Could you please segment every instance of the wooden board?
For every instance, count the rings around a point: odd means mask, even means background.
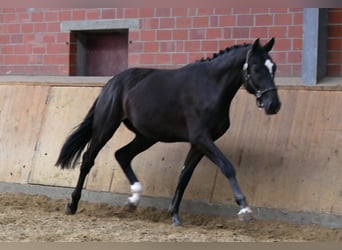
[[[73,187],[76,183],[79,171],[79,167],[73,170],[62,170],[54,166],[58,156],[58,154],[66,138],[74,127],[78,125],[83,119],[99,92],[101,88],[76,88],[70,87],[66,88],[60,87],[51,87],[43,124],[41,130],[38,147],[35,156],[29,183],[36,184]]]
[[[31,167],[36,144],[38,140],[39,131],[41,126],[44,109],[49,87],[45,87],[37,86],[33,87],[23,86],[4,86],[0,86],[0,181],[19,183],[27,183]]]

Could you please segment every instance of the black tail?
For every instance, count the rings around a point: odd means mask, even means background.
[[[61,167],[62,169],[67,168],[74,168],[77,162],[81,155],[83,150],[91,139],[92,135],[92,129],[94,114],[95,106],[97,102],[97,98],[94,103],[88,112],[88,113],[82,122],[78,126],[74,132],[67,138],[61,150],[57,161],[55,165]]]

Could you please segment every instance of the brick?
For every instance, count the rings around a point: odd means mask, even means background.
[[[302,59],[302,54],[299,52],[293,51],[289,51],[288,53],[288,57],[287,62],[290,63],[301,63]]]
[[[14,34],[10,36],[10,42],[13,43],[22,43],[23,41],[23,35],[21,34]]]
[[[156,11],[156,16],[159,17],[170,17],[171,15],[171,8],[157,8]]]
[[[187,55],[184,53],[173,53],[175,54],[171,54],[172,64],[186,64],[187,62]]]
[[[328,51],[328,63],[331,64],[342,64],[342,51],[332,51],[334,52]]]
[[[72,11],[70,10],[63,10],[65,11],[60,11],[59,13],[58,20],[61,21],[71,20],[72,18],[71,19],[72,15]]]
[[[60,23],[58,22],[56,23],[48,23],[47,26],[47,32],[60,32]]]
[[[46,32],[47,30],[47,24],[45,23],[34,23],[34,31],[35,33],[40,32]]]
[[[10,35],[6,34],[1,34],[0,32],[0,44],[6,44],[10,42]]]
[[[16,61],[17,57],[13,55],[6,55],[5,58],[5,64],[16,64],[17,60]]]
[[[1,49],[1,55],[3,55],[12,54],[14,49],[14,46],[12,45],[3,45],[0,47]]]
[[[43,42],[46,43],[55,43],[56,41],[56,35],[54,34],[45,34],[43,38]]]
[[[303,12],[299,12],[301,13],[293,13],[293,25],[302,25],[303,23]]]
[[[155,62],[157,65],[164,64],[171,64],[171,55],[169,54],[161,53],[161,54],[159,53],[157,54],[156,54],[155,58]]]
[[[140,63],[143,64],[155,64],[155,54],[141,54],[140,57]]]
[[[249,14],[251,13],[251,9],[249,8],[233,8],[232,11],[233,14]]]
[[[25,54],[26,52],[26,45],[24,44],[18,44],[14,46],[13,54]]]
[[[291,14],[278,14],[274,15],[274,24],[277,25],[289,25],[293,24],[293,15]]]
[[[159,52],[159,42],[156,42],[152,41],[150,42],[145,42],[143,48],[143,52],[146,53],[150,53]]]
[[[232,37],[232,28],[223,28],[223,38],[226,39],[231,39]]]
[[[124,18],[135,18],[139,17],[139,9],[137,8],[125,8],[124,11]]]
[[[190,28],[192,25],[192,18],[188,17],[178,17],[180,18],[176,18],[176,28]]]
[[[131,52],[128,56],[128,65],[139,65],[140,63],[140,55],[138,54],[131,54]]]
[[[143,29],[158,29],[159,25],[159,19],[155,18],[147,18],[149,19],[144,19],[142,25]]]
[[[272,25],[273,23],[273,15],[271,14],[267,14],[263,15],[255,15],[255,25],[258,26]]]
[[[275,44],[274,49],[280,51],[286,51],[291,50],[292,45],[292,41],[289,39],[277,39]]]
[[[188,12],[188,9],[186,8],[173,8],[172,11],[172,15],[176,17],[179,16],[186,16]]]
[[[13,23],[17,22],[17,17],[16,13],[8,13],[4,14],[4,22],[7,23]]]
[[[188,38],[188,30],[184,29],[179,29],[177,30],[173,30],[172,33],[172,39],[175,40],[187,40]]]
[[[86,14],[86,19],[91,20],[99,19],[100,17],[100,10],[98,9],[86,9],[85,16]]]
[[[200,45],[201,45],[200,41],[185,41],[185,51],[189,52],[200,51]]]
[[[56,11],[45,11],[44,16],[44,20],[48,22],[54,22],[58,21],[58,12]]]
[[[205,54],[200,52],[195,52],[197,53],[192,52],[190,53],[188,53],[188,63],[194,62],[199,60],[203,57],[205,57]]]
[[[75,20],[84,20],[86,15],[86,14],[85,10],[81,9],[83,10],[76,9],[72,11],[72,19]]]
[[[173,41],[169,41],[165,42],[160,42],[160,50],[158,51],[163,52],[175,52],[175,42]]]
[[[157,40],[171,40],[172,38],[172,30],[157,30]]]
[[[20,31],[20,24],[8,24],[8,33],[19,33]]]
[[[328,31],[329,37],[341,37],[342,31],[342,25],[329,25],[328,27]]]
[[[33,55],[34,54],[44,54],[46,53],[46,49],[44,45],[34,45],[32,48]]]
[[[140,31],[136,30],[137,31],[133,31],[129,32],[128,37],[129,35],[129,40],[131,41],[142,40],[141,37]]]
[[[211,51],[209,52],[217,51],[219,50],[218,43],[219,42],[214,40],[208,41],[204,40],[203,42],[202,40],[202,51]]]
[[[193,17],[192,24],[193,27],[196,28],[208,27],[209,25],[209,17],[207,16],[202,16],[200,17]]]
[[[205,39],[206,33],[205,35],[206,31],[205,29],[193,29],[189,30],[189,39],[192,40],[196,40],[200,39],[201,40]]]
[[[287,37],[287,27],[279,26],[277,27],[269,27],[269,36],[272,37]]]
[[[49,43],[47,44],[46,45],[46,53],[51,55],[52,54],[68,53],[69,47],[68,45],[59,43]]]
[[[237,18],[237,25],[240,26],[254,26],[254,16],[252,15],[238,15]]]
[[[21,32],[26,33],[32,33],[34,29],[34,27],[32,23],[25,23],[21,24]]]
[[[232,13],[232,8],[215,8],[214,13],[217,15],[228,15]]]
[[[340,38],[329,38],[328,41],[328,50],[342,50],[342,39]]]
[[[253,38],[257,38],[268,37],[268,28],[266,27],[253,27],[250,31],[250,36]]]
[[[175,19],[173,18],[160,18],[159,23],[159,28],[162,29],[174,28],[175,26]]]
[[[227,27],[236,26],[236,17],[234,16],[220,16],[219,19],[219,26],[223,27]]]
[[[139,16],[143,18],[149,17],[151,17],[149,18],[154,17],[155,9],[153,8],[142,8],[138,11],[140,12],[139,15]]]
[[[17,61],[16,63],[18,64],[25,65],[29,63],[28,61],[28,57],[25,55],[18,55],[17,57]]]
[[[206,15],[204,16],[209,16],[214,14],[214,8],[198,8],[197,13],[199,16]]]
[[[295,50],[302,50],[303,42],[303,40],[301,39],[292,39],[292,49]]]
[[[43,12],[34,12],[33,11],[32,16],[31,18],[33,22],[42,22],[43,20],[43,16],[44,18]]]
[[[141,52],[140,53],[144,50],[143,49],[144,43],[143,42],[135,41],[137,42],[132,42],[134,43],[130,44],[129,48],[130,46],[130,52],[137,53]]]
[[[43,56],[44,64],[52,64],[50,65],[59,64],[67,64],[69,63],[69,59],[68,55],[45,55]]]
[[[342,11],[335,11],[329,10],[328,15],[328,20],[330,24],[341,24],[342,22]]]
[[[289,26],[288,29],[288,36],[292,38],[302,38],[303,36],[303,27],[301,26]]]
[[[154,30],[142,30],[140,34],[141,40],[144,41],[151,41],[156,40],[156,31]]]
[[[246,38],[250,37],[249,34],[250,28],[243,28],[237,27],[239,28],[233,28],[232,38]]]
[[[206,39],[218,39],[222,38],[222,29],[220,28],[209,28],[207,29],[206,30]]]
[[[219,25],[219,16],[210,16],[209,19],[209,27],[218,27]]]

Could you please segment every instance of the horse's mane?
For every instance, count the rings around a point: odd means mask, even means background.
[[[225,50],[220,50],[216,53],[213,53],[212,57],[208,57],[204,58],[203,56],[200,60],[197,60],[197,62],[206,62],[214,60],[216,58],[233,50],[235,50],[242,47],[246,47],[250,45],[249,43],[243,43],[245,44],[235,45],[231,46],[224,49]]]

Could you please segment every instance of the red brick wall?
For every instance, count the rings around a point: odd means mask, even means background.
[[[276,37],[276,45],[271,54],[278,65],[278,76],[301,76],[302,41],[303,31],[302,27],[303,15],[303,8],[229,8],[225,9],[217,8],[195,8],[181,9],[177,8],[145,9],[134,8],[128,9],[25,9],[1,8],[0,13],[0,74],[14,74],[28,75],[32,74],[45,75],[69,75],[71,61],[70,52],[70,34],[60,32],[60,22],[70,20],[80,20],[126,18],[138,18],[140,23],[140,29],[130,31],[129,40],[133,42],[129,45],[129,66],[160,67],[177,67],[188,63],[205,56],[210,56],[214,52],[237,43],[250,42],[259,36],[263,42],[272,37]]]
[[[338,8],[334,9],[329,9],[328,16],[329,20],[328,33],[329,38],[328,41],[328,66],[327,70],[329,76],[342,76],[342,8]]]

